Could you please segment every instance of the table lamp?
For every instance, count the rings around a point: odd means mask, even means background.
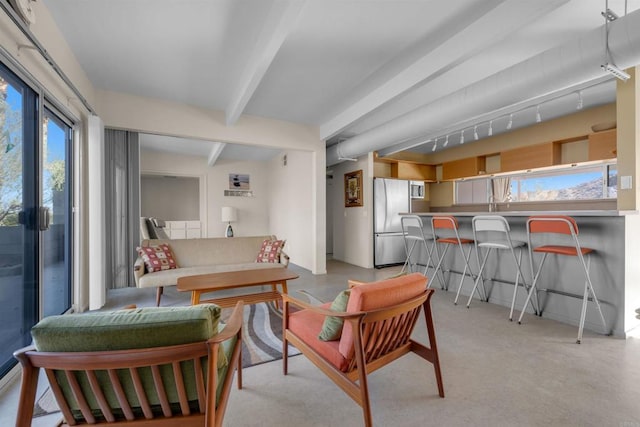
[[[226,237],[233,237],[233,230],[231,224],[231,222],[237,221],[237,209],[234,207],[222,207],[221,218],[221,222],[227,222],[227,227],[225,233]]]

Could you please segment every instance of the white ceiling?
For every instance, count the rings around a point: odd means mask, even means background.
[[[84,70],[97,88],[164,99],[225,111],[229,127],[242,113],[319,126],[322,139],[334,141],[360,135],[468,87],[507,68],[604,25],[604,0],[203,0],[44,0]],[[615,98],[615,84],[585,93],[585,108],[611,101]],[[640,8],[640,0],[608,0],[609,7],[620,16]],[[575,107],[546,113],[544,119],[576,111]],[[206,154],[201,141],[181,141]],[[221,158],[233,147],[226,145]],[[442,130],[454,123],[441,123]]]

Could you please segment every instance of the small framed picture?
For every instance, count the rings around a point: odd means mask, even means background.
[[[363,206],[363,199],[362,176],[362,169],[357,171],[351,172],[344,174],[345,196],[345,207],[356,207]]]

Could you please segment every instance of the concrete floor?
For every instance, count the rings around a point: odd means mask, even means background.
[[[375,426],[471,425],[478,426],[597,426],[640,427],[640,342],[637,338],[619,339],[586,330],[582,345],[575,344],[577,327],[526,314],[522,325],[507,320],[508,308],[475,300],[469,310],[463,305],[453,306],[454,293],[438,290],[432,299],[446,398],[439,398],[431,365],[411,354],[371,375],[369,383]],[[280,361],[247,368],[243,374],[244,390],[232,390],[224,424],[230,426],[362,426],[361,409],[302,355],[290,359],[290,375],[282,376]],[[302,277],[289,283],[290,293],[304,288],[323,300],[330,300],[346,285],[347,279],[370,280],[386,277],[398,271],[397,267],[380,270],[364,269],[335,261],[328,261],[328,275],[313,276],[308,271],[292,266]],[[127,304],[153,305],[153,290],[124,289],[109,292],[107,308],[117,308]],[[14,425],[17,390],[15,386],[0,397],[0,425]],[[163,305],[182,305],[188,303],[189,296],[169,287],[163,299]],[[424,323],[420,322],[414,335],[418,341],[427,342]],[[43,417],[35,420],[33,426],[53,426],[57,420]]]

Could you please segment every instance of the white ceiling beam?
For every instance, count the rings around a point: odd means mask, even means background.
[[[227,144],[226,143],[218,142],[214,142],[208,156],[208,166],[214,166],[224,149]]]
[[[295,25],[306,0],[275,0],[272,5],[252,54],[242,74],[232,97],[226,109],[226,126],[232,126],[238,120],[270,66],[286,38]]]
[[[394,58],[364,82],[353,102],[320,126],[320,139],[328,139],[381,106],[417,86],[435,78],[450,70],[470,58],[481,53],[485,49],[526,25],[551,12],[570,0],[550,0],[531,2],[523,2],[519,0],[493,0],[481,3],[481,8],[460,19],[458,23],[443,31],[435,37],[432,33]]]

